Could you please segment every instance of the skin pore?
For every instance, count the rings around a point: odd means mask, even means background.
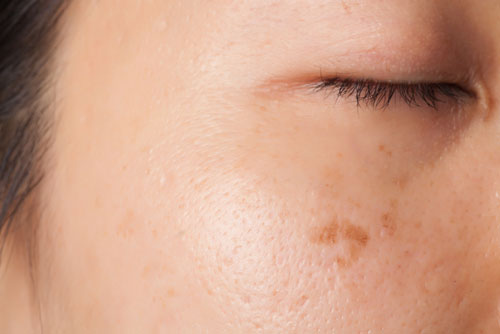
[[[32,294],[12,295],[18,306],[7,308],[0,332],[53,333],[376,333],[455,334],[500,333],[500,141],[499,133],[500,61],[500,6],[497,0],[350,0],[257,0],[251,1],[75,0],[64,15],[55,63],[53,144],[48,153],[48,173],[39,190],[43,211],[37,226],[36,255],[32,283],[23,256],[12,256],[10,269],[0,283],[0,291],[25,291],[33,284]],[[420,103],[410,106],[397,96],[383,109],[331,90],[312,89],[324,79],[335,77],[393,83],[453,83],[470,93],[457,99],[441,97],[435,109]],[[34,321],[17,324],[21,315]]]

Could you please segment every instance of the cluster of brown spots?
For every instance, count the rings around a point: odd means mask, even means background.
[[[355,242],[362,246],[366,246],[369,240],[368,233],[361,227],[352,224],[346,219],[340,225],[336,220],[329,225],[321,229],[320,232],[314,240],[315,244],[316,243],[326,244],[324,243],[334,244],[337,242],[337,238],[344,239],[350,241]]]
[[[385,146],[385,145],[380,144],[378,148],[380,152],[385,153],[388,157],[392,157],[392,151],[388,150]]]
[[[395,220],[392,213],[388,212],[387,212],[383,214],[382,213],[381,219],[383,232],[381,232],[385,235],[392,236],[395,234],[397,228],[396,225]]]
[[[334,245],[340,248],[339,244],[343,243],[343,246],[346,250],[345,254],[337,255],[335,262],[342,268],[348,267],[358,260],[360,251],[365,248],[369,241],[369,236],[365,229],[359,226],[354,225],[348,220],[346,219],[339,223],[335,220],[329,225],[320,229],[318,233],[314,234],[311,240],[314,243],[332,246]]]
[[[368,243],[369,237],[366,231],[360,227],[351,224],[347,224],[343,230],[343,235],[346,239],[351,240],[358,243],[359,245],[364,246]]]
[[[380,218],[382,228],[381,235],[382,236],[393,236],[396,232],[397,228],[396,217],[398,208],[398,204],[399,204],[397,199],[391,199],[388,211],[383,213]]]
[[[316,243],[327,244],[333,244],[335,243],[337,239],[338,229],[338,225],[337,224],[333,224],[331,225],[323,228],[319,234],[316,240]]]

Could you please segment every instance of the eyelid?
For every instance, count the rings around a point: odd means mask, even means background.
[[[464,103],[466,99],[475,98],[476,94],[455,83],[441,82],[400,82],[380,81],[368,79],[358,79],[334,77],[330,78],[323,78],[318,82],[311,85],[314,92],[326,91],[330,97],[330,93],[335,93],[338,98],[343,98],[354,97],[358,108],[361,104],[365,104],[375,108],[386,109],[395,99],[399,99],[411,107],[421,107],[426,106],[436,110],[438,109],[438,104],[450,101],[456,104],[460,104]]]

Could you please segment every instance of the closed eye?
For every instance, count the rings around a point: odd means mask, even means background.
[[[324,78],[318,83],[313,84],[312,87],[315,92],[323,91],[341,98],[354,98],[358,107],[364,104],[379,109],[385,109],[395,100],[399,99],[411,107],[428,107],[437,110],[440,103],[446,103],[461,104],[467,99],[475,97],[475,94],[454,83],[422,83],[400,82],[386,82],[367,79],[335,78]]]

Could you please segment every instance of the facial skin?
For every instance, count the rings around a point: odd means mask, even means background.
[[[385,0],[179,1],[161,0],[76,1],[65,15],[56,60],[54,137],[45,180],[40,190],[44,211],[37,230],[35,284],[32,313],[34,332],[42,327],[45,333],[331,333],[500,334],[500,106],[500,6],[497,0]],[[310,88],[322,78],[341,74],[383,81],[424,82],[454,82],[476,94],[458,103],[446,98],[437,108],[407,106],[398,98],[383,110]],[[20,268],[12,274],[27,276]]]

